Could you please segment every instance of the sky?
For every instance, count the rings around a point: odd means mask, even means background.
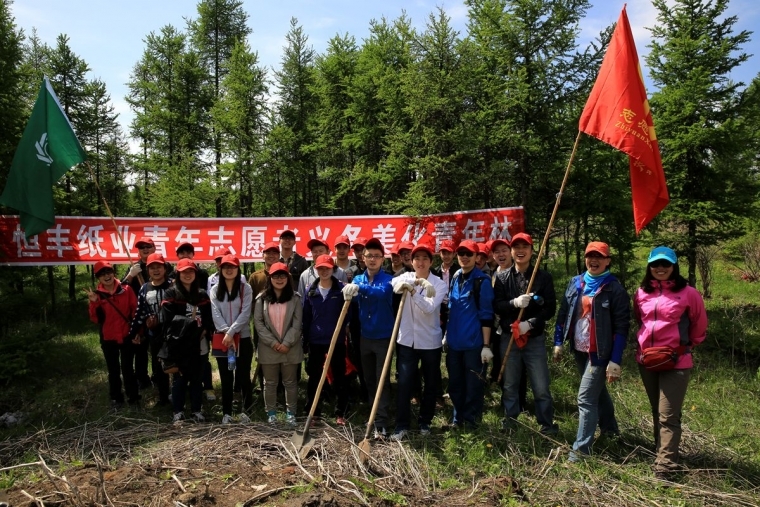
[[[35,29],[42,42],[54,46],[58,34],[68,34],[70,48],[91,67],[88,79],[100,79],[105,83],[126,134],[132,115],[125,100],[131,70],[141,57],[145,47],[144,38],[169,23],[184,31],[187,19],[197,18],[196,0],[141,0],[100,2],[93,0],[16,0],[10,7],[17,26],[28,35]],[[385,18],[393,20],[405,11],[415,27],[423,31],[430,14],[442,7],[450,18],[452,26],[462,34],[466,33],[467,11],[463,0],[385,0],[381,2],[368,0],[297,0],[263,1],[244,0],[244,8],[249,16],[249,25],[253,32],[248,39],[252,49],[258,52],[260,63],[271,69],[279,68],[291,17],[297,18],[314,49],[323,54],[330,38],[337,34],[349,34],[355,36],[359,45],[368,34],[370,20]],[[648,74],[644,60],[650,40],[649,27],[656,25],[656,11],[650,0],[631,0],[626,7],[645,78]],[[596,0],[581,24],[580,42],[585,43],[595,38],[601,30],[617,20],[624,4],[609,0]],[[760,3],[755,0],[731,0],[726,14],[739,17],[733,33],[743,30],[753,31],[760,27]],[[752,33],[750,42],[742,49],[753,56],[730,76],[735,81],[751,82],[760,69],[760,33]]]

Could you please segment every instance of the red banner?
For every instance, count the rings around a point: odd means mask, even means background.
[[[311,259],[306,244],[311,238],[319,238],[331,245],[338,236],[347,235],[351,241],[358,237],[377,238],[389,249],[400,241],[428,242],[437,246],[444,239],[485,241],[499,237],[509,239],[516,233],[524,230],[524,213],[521,207],[458,212],[415,218],[400,215],[264,218],[118,218],[116,222],[134,262],[138,257],[134,244],[143,236],[153,238],[158,253],[163,254],[168,261],[176,260],[175,249],[180,243],[189,242],[195,245],[195,261],[212,263],[214,251],[220,247],[229,247],[243,262],[260,261],[262,248],[265,243],[278,240],[281,232],[289,228],[296,234],[296,251]],[[129,257],[110,218],[101,217],[56,217],[55,227],[26,240],[17,216],[0,215],[0,265],[30,265],[88,264],[102,259],[121,264],[129,262]]]

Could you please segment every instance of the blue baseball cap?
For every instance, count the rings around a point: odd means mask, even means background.
[[[672,263],[672,264],[676,264],[678,259],[675,251],[670,248],[664,246],[660,246],[655,248],[650,252],[647,263],[651,263],[655,261],[663,259],[668,261]]]

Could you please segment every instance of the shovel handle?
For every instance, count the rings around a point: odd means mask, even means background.
[[[345,300],[332,337],[325,361],[325,363],[314,398],[311,402],[311,407],[304,427],[308,430],[308,429],[317,407],[326,378],[328,369],[331,361],[338,337],[343,326],[344,321],[350,306],[351,300]]]
[[[382,372],[378,381],[378,385],[366,430],[364,439],[367,440],[371,431],[384,387],[384,381],[388,374],[395,346],[397,336],[399,331],[402,314],[405,303],[408,297],[408,292],[405,291],[402,298],[397,312],[397,316],[394,325]]]

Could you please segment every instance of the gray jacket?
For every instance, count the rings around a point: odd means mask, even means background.
[[[302,302],[300,294],[296,292],[287,304],[282,336],[277,333],[269,316],[269,304],[260,293],[256,298],[254,313],[254,323],[256,332],[259,339],[257,352],[258,356],[258,362],[262,364],[299,364],[303,359],[304,355],[301,341],[302,321]],[[289,347],[289,351],[286,355],[276,351],[272,348],[277,342]]]

